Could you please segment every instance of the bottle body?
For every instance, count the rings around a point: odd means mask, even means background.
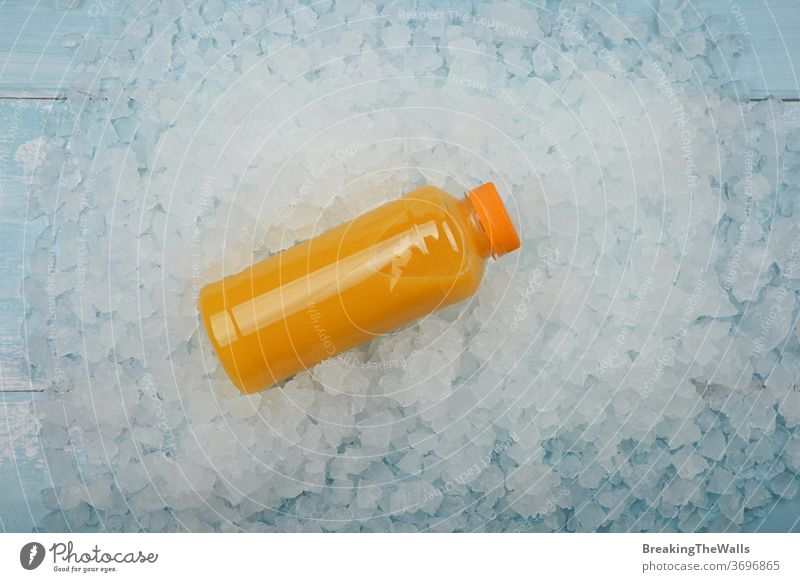
[[[480,284],[488,257],[492,254],[491,242],[469,198],[458,199],[432,186],[425,186],[233,275],[203,288],[199,298],[200,311],[215,352],[232,380],[244,393],[259,391],[331,357],[474,294]]]

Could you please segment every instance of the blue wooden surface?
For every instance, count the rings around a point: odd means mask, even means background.
[[[80,56],[75,49],[75,43],[83,36],[106,37],[111,34],[112,10],[102,18],[92,17],[89,12],[91,3],[83,1],[45,0],[0,0],[0,97],[16,96],[49,97],[63,94],[76,70],[71,65],[77,62]]]
[[[48,118],[59,113],[69,105],[66,101],[27,99],[0,100],[0,125],[5,131],[0,140],[0,475],[0,528],[6,531],[29,531],[45,511],[39,493],[49,482],[38,445],[36,416],[31,407],[41,396],[42,387],[31,385],[23,363],[24,347],[21,337],[21,329],[25,306],[19,292],[25,256],[34,241],[26,234],[25,211],[38,145]]]
[[[20,331],[24,308],[19,292],[25,249],[32,242],[25,237],[24,211],[30,180],[30,167],[14,158],[22,145],[27,155],[40,137],[49,116],[57,115],[70,104],[61,100],[76,70],[73,66],[81,58],[74,46],[81,36],[107,37],[114,34],[114,8],[109,9],[100,19],[92,17],[89,2],[61,0],[0,0],[0,125],[5,131],[0,150],[0,471],[0,529],[8,531],[30,531],[45,511],[38,493],[50,484],[39,453],[33,405],[43,394],[23,391],[42,389],[30,384],[23,366],[23,346]],[[795,63],[800,63],[800,3],[796,0],[775,0],[730,2],[726,0],[693,0],[692,4],[707,18],[717,15],[735,16],[733,32],[746,32],[742,55],[736,65],[734,75],[748,86],[747,96],[758,99],[771,95],[787,99],[800,99],[800,71],[795,70]],[[655,0],[629,0],[618,4],[636,12],[652,26],[656,26]],[[800,514],[800,500],[777,507],[771,522],[761,525],[762,530],[786,531],[780,516]],[[800,113],[790,110],[787,119],[796,126],[800,124]]]
[[[0,393],[0,465],[2,469],[2,493],[0,497],[0,528],[4,531],[32,531],[35,523],[46,513],[39,491],[48,486],[49,481],[39,446],[36,417],[32,408],[35,400],[39,398],[39,393]]]
[[[121,31],[119,13],[124,3],[105,1],[103,11],[96,11],[98,3],[84,0],[0,0],[0,97],[17,96],[63,96],[75,71],[71,64],[80,63],[80,53],[73,47],[81,36],[97,38],[110,38]],[[746,95],[752,98],[763,98],[769,95],[791,99],[800,98],[800,7],[797,0],[692,0],[687,4],[694,7],[705,20],[715,21],[725,17],[731,21],[721,28],[723,32],[742,33],[742,56],[732,66],[734,76],[748,87]],[[656,25],[659,0],[622,0],[615,3],[626,11],[633,12],[652,26]]]
[[[705,22],[720,23],[712,26],[715,38],[720,39],[725,33],[738,34],[742,42],[741,57],[730,63],[733,78],[746,85],[745,96],[754,99],[762,99],[769,96],[791,99],[800,98],[800,3],[796,0],[689,0],[686,4],[695,8]],[[654,22],[656,18],[653,8],[659,5],[659,0],[625,0],[616,4],[636,13],[646,22]],[[715,32],[718,27],[722,33]],[[729,22],[723,23],[726,18]]]

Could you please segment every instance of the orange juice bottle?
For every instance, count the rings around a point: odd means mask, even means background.
[[[256,264],[239,273],[203,287],[199,296],[199,307],[206,331],[215,351],[230,379],[245,393],[257,392],[331,357],[476,293],[489,258],[515,251],[521,242],[493,183],[485,183],[459,199],[435,187],[424,186],[322,234]]]

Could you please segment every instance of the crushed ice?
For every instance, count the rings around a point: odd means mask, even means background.
[[[24,329],[33,380],[49,393],[32,404],[52,486],[41,493],[50,511],[40,522],[42,529],[365,531],[733,530],[761,525],[780,499],[796,496],[800,456],[798,285],[800,277],[800,229],[796,220],[800,132],[784,127],[784,105],[776,100],[748,103],[730,69],[745,42],[716,21],[703,22],[690,3],[662,0],[656,29],[630,15],[564,1],[555,12],[523,2],[459,3],[363,2],[199,3],[135,1],[123,4],[114,39],[63,39],[76,53],[77,80],[69,89],[72,114],[48,119],[44,162],[29,210],[29,229],[37,241],[25,273],[24,293],[29,306]],[[456,193],[489,179],[498,183],[524,236],[523,251],[492,265],[477,297],[301,374],[280,388],[240,397],[223,375],[199,332],[194,297],[201,286],[426,182]]]

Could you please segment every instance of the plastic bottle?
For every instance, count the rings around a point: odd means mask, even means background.
[[[520,247],[520,239],[493,184],[485,183],[459,199],[435,187],[424,186],[322,234],[256,264],[243,271],[202,288],[199,298],[199,307],[208,336],[226,372],[239,389],[246,393],[257,392],[331,357],[475,293],[480,285],[488,258],[510,253]]]

